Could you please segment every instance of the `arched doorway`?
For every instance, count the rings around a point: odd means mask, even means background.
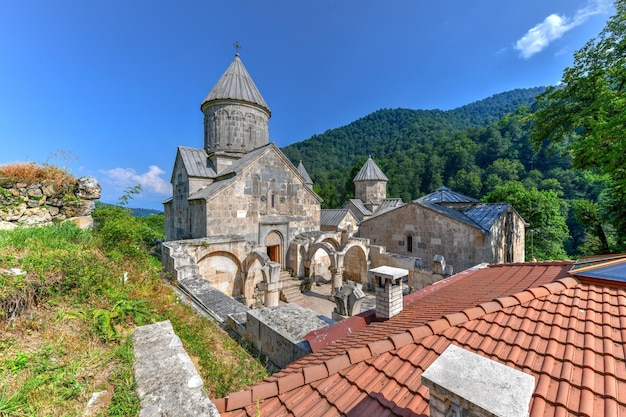
[[[271,261],[279,263],[282,265],[283,253],[283,239],[281,234],[276,231],[272,231],[266,236],[264,245],[267,251],[267,254]]]

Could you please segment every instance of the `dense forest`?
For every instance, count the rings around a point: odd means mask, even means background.
[[[407,203],[444,185],[458,192],[487,201],[512,201],[529,224],[527,244],[527,258],[554,259],[590,253],[599,250],[597,241],[577,219],[575,207],[579,201],[597,202],[606,186],[606,176],[574,169],[567,144],[534,147],[530,140],[529,117],[532,113],[536,98],[545,88],[512,90],[450,111],[432,110],[383,109],[366,116],[346,126],[334,129],[282,149],[294,164],[302,160],[315,184],[315,190],[324,199],[323,208],[337,208],[354,195],[353,178],[370,154],[388,178],[388,197],[398,197]]]

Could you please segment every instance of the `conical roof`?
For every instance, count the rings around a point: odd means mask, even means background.
[[[370,156],[361,169],[354,178],[353,181],[388,181],[388,179],[379,167],[375,163]]]
[[[310,185],[314,184],[303,164],[301,160],[298,165],[297,169],[300,174],[304,179],[305,181],[304,180],[305,185]]]
[[[224,99],[237,100],[243,101],[261,106],[270,112],[269,108],[240,59],[238,52],[233,61],[203,101],[201,106],[207,102]]]

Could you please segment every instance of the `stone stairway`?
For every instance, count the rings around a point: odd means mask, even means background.
[[[301,304],[304,298],[303,294],[300,290],[301,281],[297,278],[293,278],[288,271],[281,271],[280,280],[281,285],[280,294],[280,300],[284,302],[289,303]]]

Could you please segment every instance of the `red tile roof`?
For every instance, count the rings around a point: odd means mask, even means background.
[[[421,374],[451,343],[535,376],[536,386],[530,409],[530,416],[579,415],[626,416],[626,374],[625,357],[626,327],[626,288],[578,281],[568,276],[569,262],[499,265],[450,278],[449,282],[412,295],[401,314],[387,321],[375,322],[328,347],[301,359],[254,387],[215,401],[223,416],[269,416],[385,416],[389,415],[420,416],[429,414],[428,389],[421,384]]]

